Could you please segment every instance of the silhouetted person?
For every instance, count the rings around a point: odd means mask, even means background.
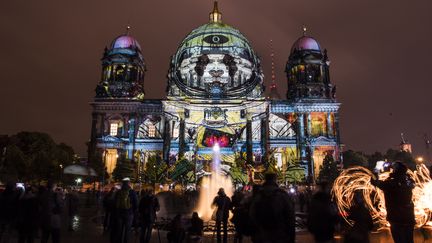
[[[69,225],[68,224],[68,229],[69,231],[73,231],[73,225],[74,219],[78,212],[79,204],[79,199],[76,191],[72,189],[70,189],[66,196],[67,209]]]
[[[148,190],[143,192],[143,194],[139,204],[139,212],[141,223],[141,231],[140,242],[142,243],[146,243],[150,242],[152,230],[154,224],[156,219],[156,212],[160,210],[160,207],[159,202],[156,196],[154,195],[152,190]]]
[[[235,243],[241,243],[243,238],[242,227],[243,226],[241,221],[244,220],[244,208],[242,208],[242,202],[244,198],[244,194],[239,190],[237,190],[234,194],[231,199],[232,203],[232,207],[233,217],[231,220],[233,223],[235,227],[235,231],[234,240]]]
[[[17,213],[16,204],[18,199],[18,195],[16,191],[15,183],[7,183],[5,190],[1,193],[0,198],[0,242],[6,242],[8,241],[12,231],[12,226],[16,218],[16,211]]]
[[[250,216],[252,221],[256,228],[252,236],[253,242],[258,243],[291,243],[295,242],[295,213],[292,200],[286,191],[281,189],[276,182],[277,178],[276,174],[270,173],[265,175],[265,181],[260,189],[255,194],[253,197],[250,208]]]
[[[361,191],[356,191],[353,200],[353,204],[348,213],[349,213],[348,219],[352,220],[354,223],[350,229],[347,232],[344,238],[344,243],[369,243],[369,233],[373,228],[373,220],[369,210],[367,208],[364,201],[363,195]]]
[[[115,196],[116,190],[115,192],[115,187],[112,187],[108,193],[104,196],[103,201],[103,205],[105,213],[104,221],[103,225],[104,231],[108,230],[112,225],[113,223],[112,216],[115,210]]]
[[[221,241],[221,227],[223,227],[223,242],[225,243],[227,242],[228,228],[228,222],[229,212],[231,208],[231,202],[230,198],[226,195],[223,188],[219,188],[218,194],[214,199],[212,205],[217,207],[216,216],[216,224],[217,238],[217,242],[220,243]]]
[[[192,243],[193,242],[201,242],[202,237],[203,233],[204,222],[203,221],[199,216],[197,212],[193,212],[192,215],[190,222],[190,226],[188,229],[188,242]]]
[[[115,208],[113,216],[114,216],[113,220],[115,225],[112,229],[112,237],[113,242],[118,243],[126,243],[128,242],[134,217],[137,211],[138,203],[137,196],[134,190],[131,189],[130,184],[130,178],[124,178],[122,182],[122,186],[120,190],[116,192],[115,199]]]
[[[18,237],[18,243],[33,243],[39,224],[39,202],[36,196],[33,191],[33,187],[28,187],[25,192],[24,196],[20,200],[18,204],[18,215],[17,219]]]
[[[413,243],[413,232],[415,224],[414,207],[412,200],[412,191],[415,186],[414,182],[407,174],[407,168],[402,162],[395,162],[392,166],[393,170],[388,179],[383,181],[377,180],[373,180],[372,183],[384,192],[385,202],[387,213],[387,219],[390,223],[391,233],[395,243]]]
[[[64,206],[63,201],[60,194],[54,191],[55,186],[52,182],[48,182],[46,190],[40,194],[41,221],[41,226],[42,234],[41,243],[47,243],[51,235],[52,239],[52,243],[56,243],[60,242],[61,217],[61,215]]]
[[[171,222],[169,226],[169,231],[167,234],[167,238],[169,243],[182,243],[185,237],[185,231],[182,220],[182,216],[179,214],[177,214]]]
[[[300,212],[304,212],[304,208],[306,204],[306,193],[305,191],[301,191],[298,196],[300,208]]]
[[[319,191],[315,193],[312,197],[309,209],[308,210],[308,229],[314,236],[315,242],[333,242],[334,235],[335,231],[335,227],[338,222],[338,215],[337,208],[331,200],[331,196],[327,188],[328,182],[322,182],[319,184],[320,188]]]

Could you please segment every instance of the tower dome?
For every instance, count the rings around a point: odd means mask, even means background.
[[[326,50],[322,51],[319,43],[313,38],[306,34],[306,29],[303,25],[303,35],[295,41],[291,49],[291,52],[286,67],[288,82],[287,98],[291,100],[310,100],[323,99],[334,100],[336,88],[330,82],[329,66],[330,62],[329,62]]]
[[[144,98],[144,74],[146,70],[144,60],[141,51],[141,47],[136,39],[129,35],[129,31],[130,27],[127,27],[126,33],[115,38],[111,43],[110,47],[106,48],[102,60],[102,78],[96,89],[96,98],[116,98],[136,100],[140,100]]]
[[[319,43],[313,38],[307,35],[307,29],[304,25],[302,28],[303,32],[303,36],[302,36],[296,40],[292,46],[290,53],[292,54],[296,51],[304,51],[321,52],[321,48]]]
[[[307,50],[321,52],[321,48],[319,44],[314,38],[307,36],[303,36],[296,40],[291,49],[291,53],[292,53],[297,50],[299,51],[303,50]]]
[[[215,98],[244,97],[252,97],[257,98],[261,96],[263,87],[262,84],[263,75],[260,65],[260,61],[248,41],[240,31],[222,22],[221,18],[222,16],[218,9],[217,1],[215,2],[213,11],[210,14],[210,22],[195,29],[185,37],[178,48],[176,53],[172,56],[171,65],[168,76],[169,78],[169,96],[181,96]]]
[[[137,49],[141,51],[141,48],[137,40],[128,34],[123,34],[125,35],[121,35],[114,39],[111,45],[111,49],[119,49],[117,48],[126,49]]]

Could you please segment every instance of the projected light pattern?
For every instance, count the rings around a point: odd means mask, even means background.
[[[341,216],[351,225],[354,223],[348,219],[348,215],[347,213],[352,206],[355,192],[359,191],[362,193],[366,206],[369,210],[375,224],[379,225],[379,228],[389,226],[386,216],[387,212],[386,212],[384,195],[382,191],[371,184],[371,180],[376,178],[372,172],[363,167],[354,167],[343,170],[339,177],[335,180],[332,191],[333,196]],[[429,171],[425,165],[422,164],[417,166],[416,170],[414,172],[409,170],[408,173],[415,182],[416,186],[413,190],[413,199],[415,213],[416,227],[421,227],[430,221],[430,214],[432,211],[432,181],[430,177]],[[379,174],[379,179],[384,180],[389,176],[389,172]]]

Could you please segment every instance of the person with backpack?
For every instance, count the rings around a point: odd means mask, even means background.
[[[231,202],[230,198],[226,195],[223,188],[220,188],[217,194],[218,194],[214,199],[212,205],[217,207],[216,214],[216,224],[217,238],[217,242],[220,243],[221,241],[221,227],[223,224],[223,242],[225,243],[227,242],[228,228],[228,222],[229,212],[231,209]]]
[[[112,230],[111,238],[111,242],[118,243],[126,243],[128,242],[133,220],[135,215],[137,211],[137,196],[134,190],[131,189],[130,184],[130,179],[125,177],[122,181],[122,186],[120,190],[116,192],[115,199],[115,206],[114,215],[115,225]]]
[[[156,214],[160,209],[158,198],[154,195],[153,190],[145,190],[139,204],[139,214],[140,218],[141,230],[140,243],[149,243],[151,238],[152,230],[154,224],[156,219]]]
[[[261,187],[256,193],[254,192],[253,198],[250,206],[250,210],[249,214],[252,222],[255,228],[255,232],[252,235],[252,239],[254,243],[295,243],[295,213],[292,200],[288,193],[279,187],[276,181],[277,177],[276,174],[270,173],[265,175],[265,181]]]

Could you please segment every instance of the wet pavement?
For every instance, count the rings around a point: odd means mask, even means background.
[[[102,222],[103,214],[95,205],[90,207],[82,207],[75,223],[75,231],[71,232],[67,230],[66,219],[62,232],[62,242],[69,243],[84,243],[109,242],[109,236],[107,233],[103,234]],[[432,228],[423,228],[425,229],[415,231],[415,243],[432,243]],[[384,243],[393,242],[391,238],[389,230],[385,230],[379,232],[371,233],[370,238],[372,243]],[[308,231],[301,231],[296,233],[296,242],[305,243],[313,242],[313,237]],[[166,231],[161,230],[158,232],[157,230],[153,230],[151,243],[167,242]],[[212,232],[206,232],[203,243],[211,243],[216,242],[216,235]],[[134,233],[131,236],[130,243],[139,243],[139,235]],[[339,236],[335,236],[335,242],[343,242],[343,239]],[[233,235],[229,235],[229,242],[233,242]],[[245,238],[243,242],[251,242],[249,238]]]
[[[103,232],[102,222],[103,216],[102,208],[93,204],[89,206],[82,205],[79,210],[79,214],[75,217],[74,224],[74,231],[68,231],[68,225],[66,215],[63,219],[63,225],[61,233],[61,243],[84,243],[109,242],[109,234]],[[415,230],[415,243],[432,243],[432,228],[425,228],[420,230]],[[370,234],[371,243],[384,243],[393,242],[388,230],[385,230]],[[167,242],[166,231],[162,230],[159,231],[155,229],[152,233],[152,243],[158,243]],[[306,231],[299,231],[296,235],[296,242],[305,243],[314,242],[311,234]],[[203,242],[206,243],[216,242],[216,236],[214,232],[206,232]],[[132,233],[129,243],[139,243],[139,235],[136,233]],[[342,236],[335,236],[335,242],[343,242]],[[10,242],[16,242],[16,234],[15,232]],[[229,235],[229,242],[233,242],[233,235]],[[243,242],[247,243],[252,241],[247,237]],[[41,240],[37,238],[35,242],[39,242]]]

